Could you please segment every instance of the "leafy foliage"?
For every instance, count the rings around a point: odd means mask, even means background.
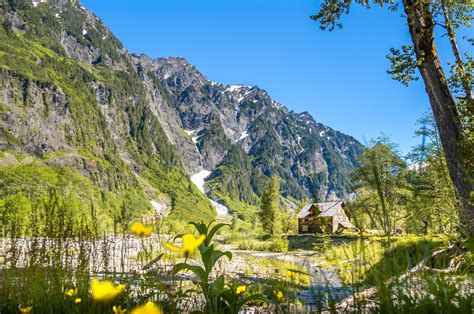
[[[471,164],[474,151],[473,131],[474,101],[472,89],[472,61],[470,55],[465,55],[466,62],[463,58],[463,54],[459,48],[456,36],[458,31],[462,27],[471,27],[473,7],[471,1],[451,1],[445,0],[415,1],[375,0],[371,1],[359,0],[324,0],[320,7],[320,11],[312,18],[320,23],[320,28],[332,30],[337,26],[341,27],[340,21],[342,14],[348,14],[352,4],[358,4],[368,8],[372,3],[387,7],[393,11],[397,11],[397,4],[402,4],[405,14],[401,16],[406,18],[409,32],[413,46],[413,50],[408,46],[404,46],[401,51],[397,49],[391,49],[392,54],[388,56],[392,64],[392,68],[388,73],[405,85],[415,78],[415,66],[421,72],[444,148],[448,172],[455,187],[457,200],[460,205],[461,223],[468,229],[471,237],[474,232],[473,216],[474,212],[472,193],[474,178]],[[435,44],[443,37],[447,37],[452,53],[449,57],[455,61],[451,66],[451,77],[447,78]],[[471,42],[470,38],[464,38]],[[439,27],[443,28],[438,32]]]
[[[391,54],[386,56],[391,62],[391,69],[386,72],[391,75],[392,79],[399,81],[404,85],[408,86],[410,81],[416,81],[419,79],[416,74],[417,68],[419,61],[416,60],[416,56],[413,49],[413,46],[409,45],[403,45],[401,50],[393,48],[390,49]]]
[[[187,270],[193,273],[198,278],[197,282],[205,299],[205,306],[203,310],[204,313],[239,313],[242,306],[252,301],[266,301],[261,294],[255,293],[249,295],[238,291],[235,283],[226,285],[226,280],[224,275],[220,275],[211,282],[210,276],[216,264],[220,258],[227,257],[230,261],[232,258],[232,253],[229,251],[221,251],[215,248],[214,244],[212,244],[212,239],[221,227],[230,226],[226,224],[217,224],[212,227],[212,223],[207,224],[202,223],[192,223],[200,235],[205,235],[205,241],[199,248],[201,258],[202,266],[192,265],[186,262],[176,264],[172,270],[176,273]]]
[[[373,141],[372,146],[366,149],[360,158],[361,166],[354,171],[353,176],[356,183],[356,189],[361,194],[358,202],[365,203],[362,207],[370,218],[372,225],[380,227],[388,234],[400,227],[399,223],[403,216],[402,209],[409,195],[408,185],[406,177],[406,164],[398,155],[395,151],[393,145],[385,138],[381,138]]]
[[[408,214],[409,226],[409,230],[414,232],[451,234],[454,230],[454,226],[458,223],[457,205],[453,187],[451,181],[449,180],[447,168],[438,134],[433,118],[431,114],[427,114],[418,121],[421,128],[415,133],[419,136],[424,136],[427,140],[426,144],[414,148],[408,157],[413,161],[417,170],[410,173],[409,181],[411,182],[413,193],[408,205],[411,209]]]
[[[147,213],[150,207],[145,195],[141,191],[131,189],[124,191],[113,193],[103,189],[97,189],[92,182],[73,169],[65,169],[33,164],[31,165],[0,168],[0,225],[4,236],[48,236],[55,237],[59,235],[75,236],[82,233],[96,235],[106,230],[118,229],[121,214],[133,219]],[[122,212],[124,207],[126,213]]]

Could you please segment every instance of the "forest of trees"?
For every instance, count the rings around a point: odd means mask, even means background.
[[[381,137],[373,140],[360,158],[361,165],[353,172],[354,186],[357,195],[356,201],[350,205],[355,222],[360,229],[382,229],[386,234],[393,233],[451,233],[455,232],[458,219],[456,200],[452,184],[448,177],[446,163],[433,120],[432,115],[428,114],[420,120],[420,128],[416,133],[422,137],[428,138],[427,142],[413,148],[407,156],[401,156],[396,147],[387,137]]]

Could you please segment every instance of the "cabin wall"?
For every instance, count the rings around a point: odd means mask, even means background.
[[[298,230],[299,234],[306,234],[323,233],[323,226],[325,226],[326,233],[327,232],[331,232],[332,231],[332,227],[331,222],[332,222],[331,217],[310,217],[302,219],[298,219]]]

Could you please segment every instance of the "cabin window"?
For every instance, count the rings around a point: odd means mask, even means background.
[[[305,232],[306,232],[310,229],[308,229],[308,225],[303,225],[302,227],[302,231]]]

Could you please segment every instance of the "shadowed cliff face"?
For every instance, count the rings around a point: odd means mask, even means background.
[[[173,208],[176,190],[163,175],[171,173],[186,193],[205,203],[187,177],[204,170],[212,171],[205,190],[216,197],[226,194],[245,202],[254,203],[265,183],[266,178],[274,174],[280,176],[283,195],[298,198],[316,194],[321,198],[346,197],[349,191],[348,173],[355,165],[362,146],[357,140],[316,122],[308,113],[296,114],[273,100],[267,92],[255,86],[226,85],[210,81],[183,58],[168,58],[152,59],[144,55],[138,56],[130,54],[99,19],[76,1],[56,0],[30,2],[26,0],[11,2],[0,0],[2,48],[0,56],[1,73],[0,96],[1,114],[0,147],[33,154],[39,157],[49,154],[54,156],[55,163],[63,167],[76,167],[84,151],[103,159],[124,174],[117,177],[130,178],[131,173],[139,179],[132,184],[142,188],[151,199],[164,194],[164,201]],[[98,174],[88,175],[100,182],[99,186],[117,186],[126,189],[126,182],[105,183],[111,171],[98,166]],[[91,167],[78,166],[83,173]]]

